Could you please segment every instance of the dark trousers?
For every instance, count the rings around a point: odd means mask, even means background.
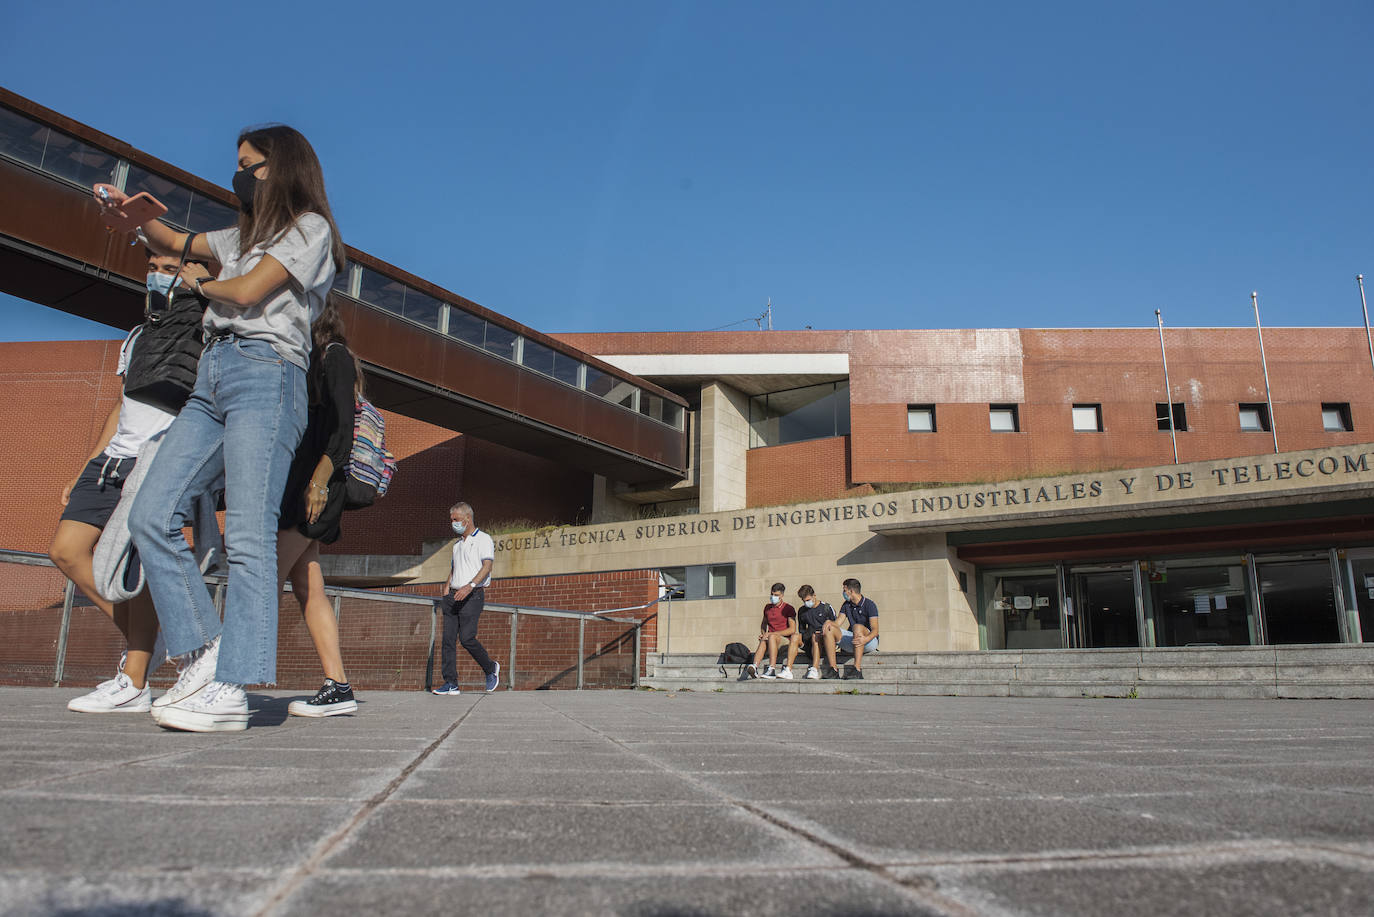
[[[466,598],[457,602],[451,593],[446,594],[439,602],[443,614],[442,663],[442,676],[446,683],[458,684],[456,656],[456,644],[460,643],[487,676],[495,672],[495,666],[477,637],[479,619],[484,607],[484,589],[480,587],[472,590]]]

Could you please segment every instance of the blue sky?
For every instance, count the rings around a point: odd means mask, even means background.
[[[1258,289],[1268,325],[1355,325],[1361,321],[1355,273],[1374,274],[1371,194],[1374,3],[1248,3],[590,2],[279,4],[260,14],[243,5],[138,4],[109,28],[110,4],[11,4],[0,40],[0,84],[226,186],[233,168],[235,132],[246,125],[279,119],[302,129],[319,150],[341,231],[350,243],[543,331],[710,329],[757,315],[771,297],[776,328],[1070,327],[1151,325],[1157,307],[1171,326],[1250,323],[1249,292]],[[2,332],[9,338],[88,337],[92,330],[27,304]],[[145,62],[123,61],[114,48],[158,48]]]

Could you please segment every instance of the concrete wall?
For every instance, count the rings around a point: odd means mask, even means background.
[[[742,508],[747,504],[747,466],[746,457],[749,441],[749,398],[724,383],[714,382],[702,386],[700,418],[700,507],[703,512],[714,512]]]

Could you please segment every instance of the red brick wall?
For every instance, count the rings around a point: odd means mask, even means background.
[[[423,541],[449,535],[448,507],[461,498],[473,504],[483,525],[528,519],[532,524],[576,522],[590,516],[592,476],[588,473],[385,411],[388,446],[401,463],[394,484],[383,501],[345,517],[342,537],[327,553],[419,555]],[[25,462],[0,478],[0,549],[46,552],[61,512],[59,498],[62,487],[75,477],[101,433],[106,418],[119,399],[118,341],[0,343],[0,404],[5,404],[4,423],[0,425],[0,450]]]
[[[749,507],[776,505],[799,501],[821,500],[873,493],[873,488],[868,485],[851,486],[849,482],[849,436],[844,436],[776,446],[751,449],[747,453],[747,492]]]
[[[1178,434],[1180,461],[1192,461],[1265,453],[1274,447],[1269,433],[1240,433],[1236,404],[1266,400],[1255,330],[1251,329],[1166,329],[1172,398],[1165,398],[1157,330],[1147,329],[1026,330],[985,334],[1013,334],[1021,349],[993,369],[1008,368],[1011,390],[1018,375],[1023,390],[1018,402],[1022,433],[991,433],[987,400],[931,398],[928,391],[947,382],[943,375],[956,370],[976,373],[989,368],[948,349],[978,344],[979,332],[918,331],[816,331],[570,334],[558,337],[597,355],[666,353],[845,352],[851,357],[851,435],[847,475],[833,451],[828,469],[804,468],[792,446],[752,450],[749,459],[750,506],[807,499],[819,488],[840,494],[839,475],[846,474],[846,483],[986,481],[1049,473],[1149,465],[1172,462],[1170,436],[1156,428],[1154,404],[1168,400],[1185,402],[1189,430]],[[1374,394],[1363,328],[1275,328],[1266,329],[1265,341],[1280,448],[1285,451],[1374,440]],[[1352,433],[1324,433],[1319,413],[1322,401],[1349,402],[1355,427]],[[1073,403],[1101,403],[1105,433],[1073,432],[1070,413]],[[937,405],[936,434],[907,433],[906,404],[931,402]],[[795,487],[786,487],[785,474],[798,472]],[[939,366],[925,365],[933,352]],[[932,351],[937,337],[945,349]]]

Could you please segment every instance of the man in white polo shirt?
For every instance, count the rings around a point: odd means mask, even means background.
[[[432,690],[435,695],[456,695],[460,693],[457,674],[456,645],[459,641],[485,674],[485,690],[489,693],[495,690],[499,682],[500,664],[492,660],[477,638],[479,618],[484,606],[484,588],[489,585],[494,556],[494,545],[491,537],[475,527],[473,508],[463,501],[451,506],[450,517],[457,539],[453,546],[451,572],[446,593],[439,603],[443,612],[442,669],[444,684]]]

